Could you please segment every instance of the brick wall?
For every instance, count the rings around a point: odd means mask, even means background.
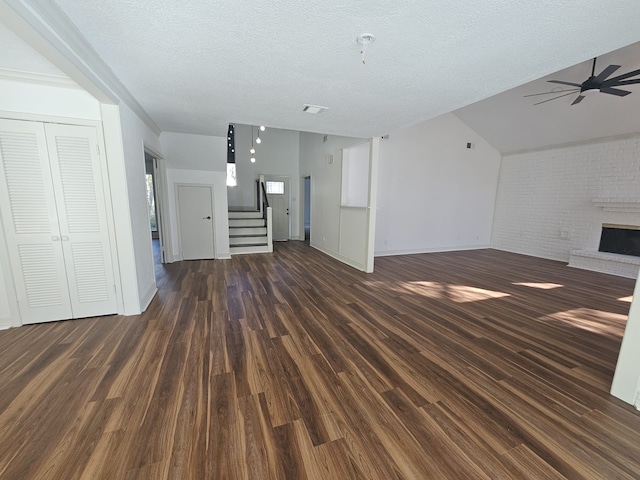
[[[568,262],[570,250],[581,249],[597,250],[599,242],[602,223],[640,225],[640,213],[609,212],[597,207],[592,200],[596,198],[611,198],[640,199],[640,135],[632,137],[618,138],[528,152],[505,155],[502,160],[497,193],[492,240],[492,248]]]

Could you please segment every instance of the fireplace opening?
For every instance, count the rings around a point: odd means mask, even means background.
[[[615,225],[609,224],[603,224],[599,247],[599,251],[619,254],[636,256],[640,257],[640,226]]]

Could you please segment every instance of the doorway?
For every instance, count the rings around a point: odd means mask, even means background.
[[[214,259],[214,250],[213,185],[188,185],[182,184],[176,186],[176,193],[179,228],[181,259],[186,260]]]
[[[290,181],[289,177],[283,176],[265,176],[265,188],[269,206],[272,207],[273,231],[273,241],[287,241],[290,236],[290,223],[289,219],[290,201],[290,188],[289,190]]]
[[[167,263],[173,260],[167,258],[167,254],[170,250],[169,242],[167,233],[164,227],[164,218],[166,191],[166,175],[164,168],[163,160],[146,150],[144,153],[145,159],[146,193],[149,221],[149,225],[152,241],[152,248],[154,256],[154,263]]]
[[[304,241],[307,245],[310,245],[311,225],[311,177],[307,176],[303,178],[303,199],[304,203],[303,212],[303,219]]]

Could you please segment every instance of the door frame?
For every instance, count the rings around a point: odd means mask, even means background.
[[[285,179],[288,185],[288,193],[286,194],[288,197],[289,211],[287,216],[288,218],[288,226],[287,241],[292,239],[292,216],[291,214],[293,209],[292,206],[292,183],[290,175],[266,174],[261,174],[260,177],[260,181],[265,183],[265,195],[266,193],[266,182],[270,180],[273,181],[277,181]]]
[[[153,180],[156,216],[161,255],[161,263],[173,263],[173,255],[168,253],[172,252],[171,237],[170,232],[166,221],[169,202],[168,201],[168,194],[166,168],[164,159],[150,148],[145,145],[144,148],[145,153],[152,157],[153,163]]]
[[[306,179],[309,178],[309,187],[310,193],[309,200],[310,222],[311,225],[312,209],[312,194],[313,190],[312,183],[313,182],[311,173],[307,175],[300,175],[299,192],[299,196],[300,200],[299,205],[299,226],[298,239],[304,242],[305,238],[305,212],[306,208],[305,183]]]
[[[180,208],[179,187],[206,187],[210,188],[211,192],[212,229],[213,243],[213,260],[218,258],[217,254],[215,236],[216,238],[215,199],[215,189],[213,184],[187,183],[175,183],[174,191],[175,199],[175,205],[176,221],[178,242],[179,260],[184,262],[182,247],[182,236],[181,223]]]

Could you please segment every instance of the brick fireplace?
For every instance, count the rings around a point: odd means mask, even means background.
[[[631,224],[603,223],[600,238],[600,242],[597,249],[572,250],[570,257],[569,266],[579,268],[631,278],[638,278],[640,267],[640,225]],[[629,218],[636,218],[640,210],[640,201],[633,199],[604,199],[600,198],[593,200],[594,205],[602,209],[605,216],[607,212],[615,213],[617,218],[622,214],[630,214]]]

